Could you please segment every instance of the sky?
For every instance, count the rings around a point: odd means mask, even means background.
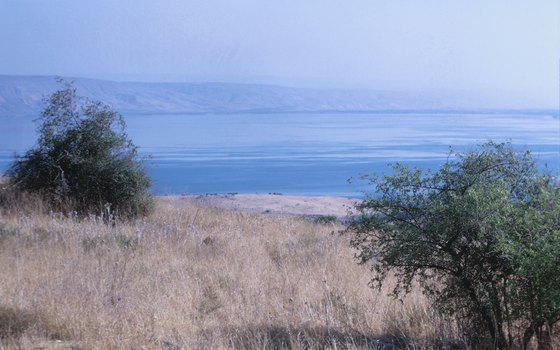
[[[210,81],[277,84],[291,86],[419,91],[463,91],[504,98],[541,108],[558,108],[560,73],[560,0],[554,0],[407,0],[79,0],[0,0],[0,74],[57,75],[127,81]]]

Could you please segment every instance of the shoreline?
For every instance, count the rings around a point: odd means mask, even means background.
[[[244,194],[231,193],[227,194],[200,194],[155,196],[157,198],[174,205],[196,204],[211,207],[215,207],[244,213],[261,214],[277,217],[290,216],[301,216],[311,218],[325,216],[335,216],[337,219],[346,218],[357,203],[361,201],[360,199],[352,198],[329,196],[304,196],[286,195],[278,193],[262,194]]]

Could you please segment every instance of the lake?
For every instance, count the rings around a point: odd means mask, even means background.
[[[517,147],[527,148],[534,152],[541,166],[546,165],[558,174],[560,167],[560,120],[551,113],[508,113],[498,114],[436,113],[295,113],[279,114],[158,115],[125,115],[129,135],[140,149],[141,155],[151,155],[145,162],[146,168],[153,180],[152,192],[156,194],[211,193],[280,193],[298,195],[330,195],[351,197],[360,196],[360,191],[368,188],[364,182],[348,183],[347,179],[364,174],[388,171],[387,162],[398,162],[422,168],[435,168],[445,160],[450,146],[457,150],[467,150],[491,139],[495,141],[510,140]],[[2,118],[0,145],[0,172],[6,170],[15,152],[21,153],[33,144],[36,136],[32,118]]]

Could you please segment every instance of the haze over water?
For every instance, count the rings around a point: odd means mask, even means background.
[[[39,75],[55,75],[126,81],[220,82],[257,83],[324,88],[368,89],[430,93],[437,95],[449,90],[474,96],[470,108],[479,108],[477,97],[496,99],[496,108],[558,108],[558,62],[560,58],[560,2],[556,0],[525,1],[521,0],[394,1],[376,0],[297,0],[275,1],[249,0],[164,0],[160,1],[144,0],[59,0],[53,1],[19,0],[0,2],[0,74]]]

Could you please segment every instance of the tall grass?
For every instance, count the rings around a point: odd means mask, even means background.
[[[189,205],[179,205],[159,200],[154,215],[128,223],[111,222],[96,216],[80,219],[44,212],[19,209],[0,212],[0,349],[56,348],[83,349],[368,349],[400,347],[421,348],[446,346],[449,342],[460,342],[456,321],[445,320],[430,309],[424,297],[416,290],[406,300],[397,301],[387,296],[389,289],[379,292],[368,288],[368,270],[355,264],[347,237],[332,233],[333,227],[294,218],[276,219]]]

